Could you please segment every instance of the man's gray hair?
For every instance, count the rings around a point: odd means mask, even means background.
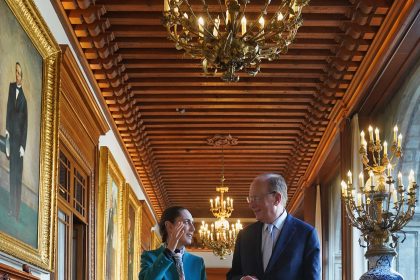
[[[286,207],[287,202],[288,198],[287,193],[287,185],[283,176],[278,174],[272,173],[269,173],[261,175],[267,182],[269,188],[269,192],[279,192],[281,195],[281,203],[283,207]]]

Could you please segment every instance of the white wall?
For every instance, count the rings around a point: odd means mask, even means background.
[[[205,266],[208,268],[230,268],[232,264],[233,253],[232,255],[230,255],[226,256],[226,259],[222,260],[217,256],[216,256],[211,252],[207,252],[191,251],[192,254],[202,257],[204,260]]]

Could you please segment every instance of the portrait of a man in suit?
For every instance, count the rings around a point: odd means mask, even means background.
[[[15,68],[16,82],[12,82],[9,86],[6,117],[6,131],[5,135],[6,141],[10,143],[10,148],[5,148],[6,155],[9,159],[10,163],[10,171],[9,175],[10,181],[10,189],[9,210],[8,215],[13,217],[18,221],[20,212],[22,185],[23,161],[25,153],[28,127],[28,116],[27,103],[22,85],[23,75],[22,68],[19,62],[16,62]]]
[[[47,183],[39,179],[47,174],[39,172],[44,158],[48,157],[45,152],[44,146],[47,141],[41,142],[42,135],[53,133],[46,124],[48,123],[48,112],[43,109],[44,97],[47,97],[44,90],[44,79],[50,75],[45,72],[43,57],[29,35],[24,29],[10,8],[6,1],[0,1],[0,25],[3,38],[14,38],[10,40],[0,40],[0,58],[0,232],[18,240],[34,248],[39,248],[39,235],[40,201],[46,197],[40,197],[40,188]]]

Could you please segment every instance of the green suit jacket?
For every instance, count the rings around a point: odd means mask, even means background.
[[[147,251],[143,252],[141,256],[141,270],[139,276],[139,280],[178,280],[179,278],[173,259],[168,259],[164,253],[165,246],[161,246],[161,247],[155,250]],[[185,279],[188,280],[206,280],[206,276],[204,262],[202,258],[185,252],[183,255],[183,263]]]

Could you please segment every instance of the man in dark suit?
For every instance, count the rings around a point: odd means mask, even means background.
[[[238,280],[264,280],[321,280],[320,247],[316,230],[311,226],[287,213],[285,207],[287,200],[287,186],[283,177],[276,174],[262,174],[254,179],[250,187],[249,194],[247,200],[256,217],[257,222],[248,226],[239,233],[236,241],[231,270],[227,273],[227,279]]]
[[[16,83],[10,83],[8,98],[6,120],[6,138],[9,138],[10,146],[10,152],[6,151],[6,155],[9,157],[10,163],[10,209],[8,214],[18,220],[19,216],[21,200],[22,179],[23,167],[23,157],[25,153],[26,145],[28,120],[27,115],[27,104],[22,85],[22,81],[23,75],[21,66],[19,62],[16,62]]]

